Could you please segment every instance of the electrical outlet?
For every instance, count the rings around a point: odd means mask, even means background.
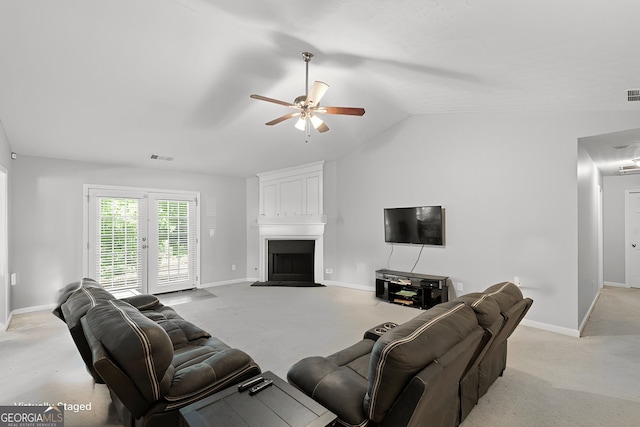
[[[236,264],[232,264],[231,269],[233,270],[231,271],[236,271]]]
[[[454,287],[455,287],[456,292],[463,292],[463,283],[459,282],[456,282]]]
[[[333,269],[331,268],[326,268],[325,273],[328,274],[333,274]]]
[[[10,276],[10,283],[13,287],[14,286],[17,284],[17,275],[16,273],[12,273]]]
[[[522,284],[520,280],[519,276],[514,276],[514,280],[513,282],[516,286],[521,287]]]

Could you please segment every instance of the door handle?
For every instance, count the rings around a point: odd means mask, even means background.
[[[637,245],[635,243],[631,245],[633,246],[631,247],[636,248]]]
[[[146,249],[147,247],[147,245],[142,245],[142,249]]]

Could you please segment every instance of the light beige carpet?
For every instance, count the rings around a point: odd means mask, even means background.
[[[463,427],[488,426],[638,426],[640,418],[640,289],[604,288],[582,338],[575,338],[523,326],[519,327],[509,341],[508,367],[463,423]],[[289,366],[304,356],[326,355],[356,342],[368,328],[384,321],[404,322],[421,312],[415,309],[386,303],[375,298],[371,292],[334,287],[318,288],[273,288],[251,287],[249,282],[206,289],[216,296],[193,301],[181,295],[174,297],[174,308],[187,319],[218,336],[230,345],[240,348],[251,354],[262,367],[284,377]],[[10,329],[0,333],[0,363],[3,379],[0,383],[0,405],[51,403],[63,402],[71,405],[65,419],[65,426],[119,426],[106,387],[93,384],[64,324],[47,311],[14,316]],[[91,404],[90,410],[73,411],[73,407],[82,404]]]

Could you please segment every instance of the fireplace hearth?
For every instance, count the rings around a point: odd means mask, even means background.
[[[314,264],[315,240],[268,240],[267,244],[268,248],[268,266],[267,277],[269,281],[313,282],[314,282]]]

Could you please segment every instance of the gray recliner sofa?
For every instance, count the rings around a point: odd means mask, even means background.
[[[218,391],[261,373],[261,369],[249,355],[240,350],[232,348],[217,338],[184,319],[170,307],[162,305],[154,295],[143,295],[119,301],[92,279],[84,279],[61,289],[59,303],[53,313],[67,323],[72,337],[89,371],[96,381],[107,385],[114,405],[124,426],[157,426],[178,425],[180,408]]]
[[[437,305],[403,324],[393,327],[392,321],[366,331],[363,339],[354,345],[327,357],[315,356],[303,359],[292,366],[286,376],[289,382],[336,414],[340,425],[349,426],[455,426],[461,423],[489,387],[503,372],[506,366],[506,341],[532,304],[532,300],[524,297],[514,283],[505,282],[494,285],[481,293],[468,294],[451,301]]]

